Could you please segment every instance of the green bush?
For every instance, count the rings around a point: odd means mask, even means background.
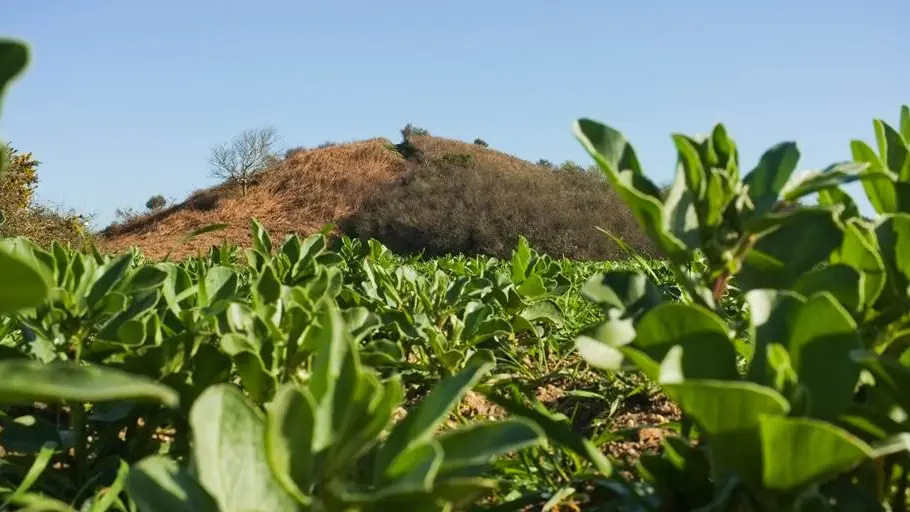
[[[470,161],[453,158],[438,162],[409,162],[407,172],[401,179],[382,186],[352,215],[338,224],[345,234],[363,239],[375,238],[396,252],[408,254],[422,252],[428,256],[461,253],[507,257],[521,236],[525,236],[535,248],[548,255],[578,259],[608,259],[626,257],[617,245],[598,231],[598,227],[608,230],[645,255],[653,254],[653,248],[636,225],[628,209],[610,189],[609,185],[600,175],[571,171],[555,173],[544,170],[510,173],[484,167]]]
[[[666,195],[644,175],[631,144],[616,130],[586,118],[575,124],[577,136],[668,260],[685,291],[681,302],[667,302],[644,273],[609,272],[592,277],[582,292],[603,308],[608,320],[577,337],[576,347],[588,363],[613,372],[633,365],[658,384],[680,406],[687,420],[681,435],[664,439],[664,453],[643,458],[639,473],[667,509],[768,510],[907,510],[910,454],[910,329],[910,203],[899,199],[910,187],[910,108],[902,108],[899,129],[876,119],[877,151],[863,141],[851,141],[854,162],[842,162],[803,176],[794,175],[800,154],[795,142],[783,142],[768,149],[752,169],[741,168],[735,143],[720,124],[703,140],[675,134],[679,160],[675,181]],[[860,180],[879,218],[866,220],[840,185]],[[748,313],[746,321],[731,319],[719,301],[732,289],[742,294]],[[800,206],[799,199],[818,193],[819,205]]]
[[[167,205],[167,200],[162,195],[158,194],[150,197],[145,204],[146,208],[151,211],[155,211],[159,210],[163,208]]]

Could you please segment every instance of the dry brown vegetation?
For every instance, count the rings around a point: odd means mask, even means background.
[[[512,250],[519,234],[526,235],[536,249],[559,256],[603,259],[620,256],[615,246],[594,230],[594,224],[617,232],[633,245],[649,252],[630,214],[599,176],[557,172],[482,145],[426,135],[411,135],[400,145],[378,138],[314,149],[291,151],[277,164],[256,174],[245,195],[238,186],[226,184],[194,192],[184,201],[107,228],[101,233],[99,247],[118,252],[134,245],[153,258],[160,258],[176,247],[187,232],[210,223],[227,223],[229,228],[201,236],[174,251],[176,257],[192,254],[223,242],[248,244],[250,219],[255,217],[278,239],[294,231],[304,236],[321,230],[327,223],[337,225],[333,233],[377,239],[399,252],[427,249],[427,255],[454,252],[501,255]]]
[[[224,185],[194,192],[188,199],[157,212],[142,216],[127,223],[111,226],[102,232],[100,246],[109,250],[122,250],[135,245],[151,258],[162,257],[179,243],[180,239],[189,231],[211,223],[226,223],[231,226],[225,230],[202,235],[174,252],[176,256],[203,250],[224,240],[245,245],[249,240],[249,222],[254,216],[278,239],[289,233],[309,234],[320,230],[324,225],[350,215],[380,182],[388,181],[404,172],[405,162],[401,155],[387,148],[392,143],[385,139],[371,139],[343,145],[297,152],[274,167],[259,173],[246,194],[242,195],[239,187]]]

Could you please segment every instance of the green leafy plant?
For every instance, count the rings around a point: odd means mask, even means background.
[[[903,134],[882,121],[875,121],[879,155],[861,142],[853,142],[855,162],[836,163],[821,171],[794,176],[800,154],[795,143],[781,143],[767,150],[754,168],[741,175],[735,143],[720,124],[704,139],[673,135],[679,153],[676,180],[665,195],[644,175],[632,146],[616,130],[586,118],[576,123],[576,135],[668,260],[688,299],[681,303],[666,300],[648,276],[635,272],[609,272],[592,277],[584,293],[603,308],[607,320],[577,337],[577,350],[591,365],[611,371],[635,366],[656,383],[681,407],[691,428],[686,437],[666,439],[663,455],[643,458],[641,468],[668,505],[725,509],[747,506],[764,510],[788,510],[862,503],[865,510],[907,506],[906,472],[882,471],[882,467],[906,467],[909,436],[902,420],[890,420],[905,401],[906,390],[894,382],[909,370],[899,360],[906,347],[900,341],[908,319],[907,273],[900,262],[907,260],[903,222],[910,210],[901,210],[897,198],[910,179],[910,120],[906,106],[900,111]],[[864,220],[840,186],[859,179],[880,215],[876,221]],[[750,316],[730,326],[720,303],[732,284],[743,293]],[[808,207],[797,202],[817,192],[820,204]]]
[[[494,360],[488,352],[478,353],[461,373],[440,381],[420,405],[381,438],[404,394],[399,378],[382,383],[360,364],[357,350],[339,312],[329,309],[320,316],[321,341],[311,370],[303,384],[293,381],[284,384],[264,414],[234,387],[226,384],[210,387],[198,398],[190,414],[194,433],[193,470],[179,467],[169,459],[157,456],[142,460],[131,472],[126,486],[143,511],[178,507],[182,510],[386,510],[390,507],[405,507],[410,510],[449,510],[449,506],[469,504],[496,484],[482,477],[493,457],[540,442],[543,436],[534,423],[519,419],[463,427],[434,436],[434,432],[469,388],[492,367]]]

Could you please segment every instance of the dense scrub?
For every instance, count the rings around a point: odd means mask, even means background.
[[[507,257],[522,235],[536,248],[549,255],[583,260],[606,260],[626,257],[621,248],[596,229],[608,230],[642,253],[651,256],[656,254],[653,245],[642,232],[628,208],[616,195],[601,175],[579,169],[552,170],[539,166],[529,166],[517,172],[508,172],[465,154],[450,154],[435,158],[420,154],[410,162],[404,175],[379,187],[341,226],[345,234],[363,239],[377,239],[396,252],[404,254],[422,253],[428,256],[452,254],[478,254]]]
[[[0,156],[5,162],[5,171],[0,177],[0,237],[23,236],[35,241],[44,246],[48,246],[54,240],[79,246],[90,238],[85,218],[73,212],[54,208],[36,201],[35,192],[39,181],[38,170],[40,164],[31,153],[22,153],[13,147],[5,146],[5,150],[0,152]]]

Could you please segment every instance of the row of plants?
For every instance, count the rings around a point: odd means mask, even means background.
[[[903,106],[898,127],[875,120],[876,147],[853,140],[853,159],[813,173],[795,175],[800,153],[794,142],[768,148],[754,168],[741,170],[736,145],[721,124],[704,138],[673,135],[679,157],[674,184],[665,194],[645,176],[633,148],[617,130],[589,119],[578,120],[574,133],[666,259],[620,265],[575,263],[539,255],[522,240],[508,261],[484,258],[401,259],[377,243],[344,239],[334,248],[323,234],[275,241],[253,220],[249,249],[222,246],[188,261],[148,261],[135,251],[110,255],[11,238],[0,241],[0,447],[0,507],[36,510],[312,510],[434,510],[552,508],[576,494],[595,510],[903,510],[908,506],[908,362],[910,202],[904,197],[910,182],[910,109]],[[571,375],[573,355],[611,380],[634,371],[675,402],[683,412],[677,431],[663,438],[661,449],[620,470],[602,451],[604,436],[580,433],[567,418],[527,396],[549,374]],[[5,41],[0,46],[0,93],[27,65],[25,45]],[[459,408],[471,392],[507,411],[506,418],[472,422]],[[859,180],[878,216],[866,220],[842,185]]]

